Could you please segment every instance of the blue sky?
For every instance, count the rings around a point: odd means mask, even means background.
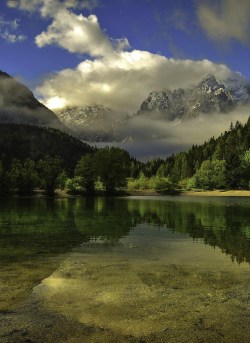
[[[176,87],[188,85],[188,80],[195,82],[210,71],[221,77],[230,71],[236,71],[250,79],[249,57],[250,53],[249,25],[250,21],[250,0],[235,1],[231,0],[198,1],[194,0],[55,0],[2,0],[0,4],[0,69],[20,78],[41,96],[47,105],[54,105],[74,104],[94,102],[90,95],[83,100],[80,92],[68,100],[69,89],[78,86],[96,93],[100,100],[110,106],[110,99],[120,86],[119,80],[123,80],[124,87],[130,87],[132,76],[137,78],[135,84],[140,81],[142,86],[147,76],[156,75],[154,81],[145,86],[145,92],[135,95],[139,99],[126,111],[133,110],[151,88]],[[82,75],[87,61],[91,61],[91,76]],[[79,35],[72,35],[72,31],[80,22]],[[161,68],[166,71],[165,82],[160,78]],[[122,97],[132,97],[124,89]],[[115,108],[123,105],[122,101],[113,104]],[[123,67],[126,72],[126,76],[120,74]],[[70,38],[65,41],[65,37],[71,32]],[[143,64],[143,71],[137,68]],[[113,75],[111,80],[107,70]],[[80,39],[86,34],[85,41]],[[62,89],[62,81],[66,86]],[[52,24],[53,30],[48,29]],[[104,72],[105,64],[108,69]],[[117,65],[117,70],[112,66]]]

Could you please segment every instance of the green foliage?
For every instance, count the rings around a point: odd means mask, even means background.
[[[167,192],[165,193],[173,191],[175,189],[175,185],[174,184],[169,178],[161,177],[156,177],[155,180],[155,186],[154,188],[156,191]]]
[[[60,158],[58,157],[45,156],[45,158],[44,159],[39,161],[38,163],[38,167],[39,175],[40,176],[42,189],[44,189],[47,195],[54,195],[55,190],[58,186],[59,182],[58,178],[61,172],[62,166],[62,162]]]
[[[157,158],[150,161],[146,162],[141,170],[146,177],[150,177],[156,174],[159,168],[163,163],[164,162],[161,158]]]
[[[192,181],[194,181],[194,186],[197,188],[209,189],[213,189],[217,188],[220,189],[224,189],[226,186],[226,184],[225,161],[217,160],[209,161],[211,160],[207,160],[203,162],[200,168],[196,173]]]
[[[75,165],[80,158],[87,153],[93,153],[95,149],[75,138],[65,133],[55,129],[21,124],[0,124],[0,159],[4,165],[8,170],[12,162],[15,159],[22,161],[26,159],[30,159],[36,162],[45,158],[46,155],[57,156],[62,160],[62,164],[68,175],[73,176]]]
[[[178,188],[186,190],[191,189],[197,188],[196,187],[196,182],[195,177],[190,177],[192,178],[187,178],[183,180],[180,180],[178,183]]]
[[[0,161],[0,195],[5,195],[9,194],[10,191],[9,182],[8,178],[4,169],[4,167],[2,161]]]
[[[83,178],[79,176],[75,176],[74,178],[68,178],[65,183],[65,189],[67,193],[75,195],[83,194],[85,190],[82,186],[83,182]]]
[[[128,179],[128,189],[131,190],[149,190],[164,191],[168,192],[173,190],[176,188],[175,187],[172,181],[168,178],[163,177],[159,176],[145,177],[143,173],[141,173],[140,177],[136,179],[132,179],[132,178]]]
[[[175,157],[173,167],[170,175],[172,179],[174,182],[178,182],[180,180],[187,178],[188,174],[188,168],[187,153],[183,152],[176,154]]]
[[[115,191],[116,189],[120,189],[126,187],[127,181],[127,177],[129,176],[130,158],[129,154],[125,151],[115,147],[107,147],[100,149],[95,153],[94,160],[94,172],[96,179],[98,176],[101,182],[102,182],[106,192],[111,193]]]
[[[105,189],[103,184],[99,177],[98,177],[95,182],[95,190],[100,191],[104,191]]]
[[[26,125],[8,124],[0,124],[0,194],[8,194],[14,191],[20,194],[29,194],[38,184],[37,171],[40,179],[39,187],[43,188],[47,194],[53,194],[57,187],[66,188],[70,191],[91,194],[96,190],[104,190],[109,194],[118,189],[125,188],[128,180],[128,189],[172,189],[173,184],[178,184],[182,189],[199,188],[210,189],[217,188],[221,189],[228,188],[235,189],[244,187],[249,189],[250,177],[250,117],[245,126],[238,122],[216,139],[214,137],[200,146],[194,145],[189,151],[177,153],[163,160],[159,158],[143,163],[131,158],[127,152],[118,148],[108,147],[97,150],[64,133],[57,130]],[[76,176],[69,181],[68,177]]]
[[[246,188],[250,188],[250,149],[249,149],[244,152],[244,153],[241,157],[241,173],[243,186]]]
[[[95,167],[94,162],[95,164],[95,157],[92,155],[88,154],[84,156],[78,161],[78,162],[75,169],[75,176],[79,176],[81,181],[81,186],[84,191],[88,194],[92,194],[94,193],[95,185]]]
[[[194,188],[203,185],[207,190],[214,187],[235,189],[245,187],[249,187],[249,175],[248,162],[244,161],[243,154],[250,149],[250,117],[245,125],[238,122],[231,124],[230,130],[224,132],[221,136],[216,139],[213,136],[210,140],[199,146],[193,145],[191,149],[186,152],[181,152],[166,158],[165,161],[158,159],[148,162],[141,169],[142,171],[147,170],[146,176],[151,177],[156,175],[160,176],[169,177],[174,183],[178,183],[182,188]],[[214,161],[215,165],[207,162],[202,166],[204,161]],[[156,164],[158,168],[156,172],[155,169]],[[212,179],[209,178],[212,174]]]
[[[127,188],[130,190],[143,190],[154,189],[154,185],[153,178],[146,177],[143,173],[141,173],[138,178],[134,179],[132,178],[128,179],[128,181]]]
[[[21,161],[17,160],[13,160],[11,165],[10,170],[8,173],[8,177],[10,184],[10,189],[17,193],[21,195],[31,194],[38,185],[39,183],[39,179],[38,174],[36,170],[35,162],[29,159],[27,159],[22,163]]]
[[[64,190],[66,185],[66,182],[68,178],[67,174],[65,170],[64,170],[62,171],[61,171],[57,178],[58,188],[62,190]]]

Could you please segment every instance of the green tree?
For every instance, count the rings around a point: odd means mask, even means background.
[[[246,188],[250,188],[250,149],[247,149],[243,155],[242,154],[241,160],[242,178],[243,179],[242,182],[243,184]]]
[[[181,153],[176,154],[173,166],[171,173],[171,177],[174,182],[176,183],[181,180],[186,179],[188,176],[188,168],[187,153],[183,152],[179,152]]]
[[[129,154],[125,151],[115,147],[106,147],[98,150],[95,154],[94,160],[94,164],[95,176],[100,178],[101,183],[102,182],[107,193],[113,193],[117,189],[125,187],[127,183],[127,177],[129,176],[130,158]]]
[[[9,173],[9,178],[12,189],[21,195],[30,194],[31,194],[38,185],[39,181],[38,174],[37,174],[35,162],[32,160],[28,159],[23,161],[23,163],[19,160],[13,160],[8,175]]]
[[[5,195],[9,193],[10,191],[10,186],[9,181],[5,172],[4,169],[1,159],[0,162],[0,195]]]
[[[81,177],[80,178],[81,186],[85,191],[88,194],[93,194],[95,189],[95,170],[94,166],[95,160],[93,155],[92,154],[88,154],[84,156],[78,161],[78,162],[75,169],[75,176]]]
[[[173,183],[169,178],[163,177],[156,177],[155,180],[155,190],[161,192],[170,192],[174,190],[175,188],[174,184]]]
[[[240,187],[242,173],[241,162],[241,160],[238,152],[233,151],[229,151],[231,152],[227,154],[225,162],[226,175],[227,185],[230,189],[236,189]]]
[[[59,181],[58,178],[61,172],[62,162],[60,158],[56,157],[52,157],[47,155],[44,159],[39,161],[38,163],[39,177],[40,175],[41,185],[42,187],[45,191],[47,195],[54,195],[55,190],[58,186]]]
[[[66,183],[68,179],[68,176],[65,170],[62,170],[58,176],[57,179],[59,189],[64,190],[65,188]]]
[[[217,160],[209,161],[211,160],[207,160],[202,163],[202,164],[200,168],[196,173],[194,177],[195,181],[195,185],[197,188],[212,189],[216,188],[221,189],[225,188],[226,186],[225,161]]]
[[[67,193],[76,195],[83,194],[85,190],[82,186],[83,183],[82,178],[83,177],[77,176],[76,176],[72,178],[68,178],[65,183],[65,188],[67,192]]]

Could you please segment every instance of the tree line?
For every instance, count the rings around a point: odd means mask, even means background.
[[[58,130],[25,125],[5,124],[0,124],[0,194],[4,195],[16,193],[21,195],[30,194],[37,188],[43,189],[49,195],[53,195],[56,188],[66,189],[71,194],[93,194],[97,191],[102,191],[111,194],[120,189],[153,189],[170,192],[177,188],[188,189],[192,188],[211,189],[250,189],[250,117],[245,125],[237,122],[216,139],[213,137],[202,145],[193,145],[191,149],[168,157],[164,160],[159,158],[143,163],[133,158],[124,150],[114,147],[107,147],[99,149],[94,148]]]
[[[192,148],[185,152],[181,152],[174,155],[170,156],[164,160],[159,158],[145,163],[141,168],[141,175],[134,179],[138,181],[141,177],[145,177],[149,179],[155,176],[167,177],[173,183],[174,187],[181,188],[226,189],[250,189],[250,117],[245,125],[237,121],[235,125],[231,123],[230,129],[221,134],[217,139],[213,137],[202,145],[193,145]]]
[[[126,187],[127,178],[129,174],[130,158],[129,154],[125,151],[114,147],[107,147],[82,156],[76,165],[73,176],[69,177],[62,159],[58,156],[54,157],[47,155],[36,162],[30,159],[26,159],[22,161],[18,159],[13,159],[9,166],[6,170],[0,160],[0,194],[5,195],[12,194],[25,195],[32,194],[36,188],[44,190],[47,195],[53,195],[57,188],[64,189],[73,194],[83,194],[92,195],[98,187],[98,183],[107,194],[113,194],[118,189]]]

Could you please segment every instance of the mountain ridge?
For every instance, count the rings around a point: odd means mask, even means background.
[[[62,122],[80,134],[81,138],[87,141],[106,142],[110,141],[125,142],[135,141],[137,137],[132,137],[129,131],[134,123],[138,128],[140,120],[143,125],[144,121],[157,120],[172,124],[177,124],[196,117],[200,115],[207,115],[215,113],[222,114],[228,113],[235,109],[238,104],[243,104],[250,103],[250,83],[239,75],[223,81],[219,80],[212,74],[208,74],[197,84],[186,89],[182,88],[176,89],[172,91],[168,89],[161,91],[154,91],[150,92],[148,97],[142,102],[138,111],[132,115],[122,114],[118,114],[111,109],[101,105],[95,105],[79,107],[69,107],[60,111],[57,115]]]
[[[164,91],[152,91],[149,95],[143,102],[139,110],[135,115],[152,115],[154,119],[173,120],[177,119],[182,120],[195,117],[201,114],[208,114],[213,112],[224,113],[230,112],[239,103],[250,103],[250,84],[241,82],[239,80],[231,78],[227,81],[223,81],[217,80],[213,74],[208,74],[198,84],[186,89],[180,88],[172,91],[168,90]]]
[[[31,90],[26,86],[19,82],[14,78],[8,74],[0,70],[0,123],[21,123],[42,126],[48,126],[60,129],[64,131],[69,131],[59,120],[55,113],[50,110],[43,104],[37,100]]]

